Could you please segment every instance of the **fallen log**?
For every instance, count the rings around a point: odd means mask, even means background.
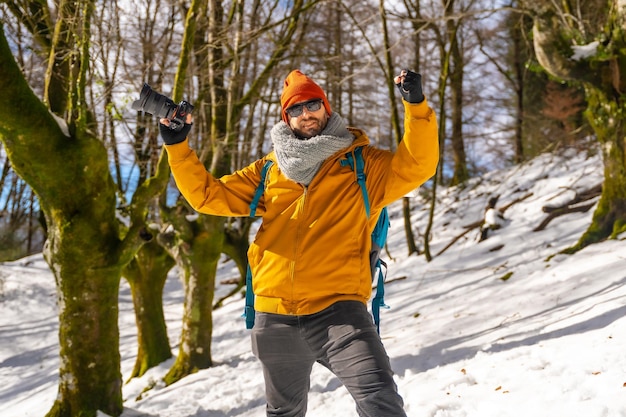
[[[586,190],[580,192],[576,192],[574,198],[560,205],[554,206],[549,205],[542,207],[542,211],[549,214],[538,226],[533,229],[534,232],[544,230],[547,226],[554,218],[567,214],[578,212],[586,212],[595,205],[595,202],[583,205],[578,205],[579,203],[593,199],[601,195],[602,189],[602,182]]]
[[[586,205],[582,205],[571,207],[566,207],[558,208],[550,212],[548,216],[536,227],[533,230],[533,232],[544,230],[547,225],[555,218],[563,215],[572,213],[577,212],[585,212],[595,205],[595,202]]]
[[[581,202],[587,201],[592,199],[600,195],[602,191],[602,183],[601,183],[591,188],[580,192],[581,193],[576,192],[575,197],[571,200],[563,204],[555,206],[549,205],[543,207],[542,211],[546,213],[550,213],[554,211],[572,206]]]

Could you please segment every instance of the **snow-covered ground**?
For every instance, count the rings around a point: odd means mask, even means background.
[[[432,262],[421,256],[407,257],[399,203],[392,207],[392,226],[389,243],[387,302],[392,309],[382,311],[381,335],[389,352],[409,417],[626,417],[626,237],[590,246],[571,257],[557,253],[575,243],[589,224],[593,210],[565,215],[552,220],[543,231],[532,231],[547,215],[541,207],[561,204],[602,181],[602,164],[599,157],[570,152],[560,156],[546,155],[510,170],[493,172],[472,181],[464,190],[444,189],[438,198],[431,244]],[[40,254],[0,266],[0,417],[44,416],[56,398],[58,371],[57,320],[53,277]],[[159,382],[174,359],[123,385],[126,410],[122,416],[203,417],[256,417],[264,415],[263,382],[259,363],[250,352],[249,336],[241,318],[243,300],[237,297],[215,312],[213,354],[216,366],[196,373],[167,388]],[[353,401],[335,377],[319,365],[313,371],[308,417],[356,416]],[[129,286],[123,281],[120,294],[120,318],[122,369],[125,381],[133,367],[136,353],[136,333]],[[505,225],[479,244],[477,229],[470,230],[439,255],[440,251],[467,229],[463,227],[480,220],[489,197],[500,195],[497,207],[507,207]],[[174,271],[166,286],[164,301],[170,341],[176,354],[183,300],[182,287]],[[429,207],[418,195],[412,197],[415,233],[424,233]],[[220,280],[237,276],[231,262],[222,263]],[[156,387],[138,397],[152,383]]]

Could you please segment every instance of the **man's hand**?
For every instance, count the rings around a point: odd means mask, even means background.
[[[410,103],[421,103],[424,99],[421,81],[421,75],[407,69],[403,69],[400,75],[399,75],[394,78],[394,82],[405,100]]]
[[[173,130],[169,127],[170,121],[164,118],[160,120],[159,127],[161,136],[163,140],[166,145],[171,145],[179,143],[184,141],[187,137],[191,129],[192,124],[192,119],[190,113],[186,120],[184,125],[179,131]]]

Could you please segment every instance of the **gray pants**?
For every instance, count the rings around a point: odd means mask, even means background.
[[[387,354],[365,305],[355,301],[338,302],[317,314],[302,316],[291,316],[262,313],[257,313],[252,335],[252,348],[255,355],[262,362],[266,388],[267,416],[303,417],[306,413],[311,370],[316,361],[325,366],[337,376],[355,400],[358,415],[362,417],[406,417],[403,407],[403,401],[397,390]]]

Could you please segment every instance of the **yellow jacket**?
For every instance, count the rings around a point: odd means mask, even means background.
[[[253,276],[256,310],[269,313],[304,315],[316,313],[340,300],[357,300],[366,304],[371,295],[372,281],[369,257],[371,232],[381,209],[418,187],[435,174],[439,156],[437,124],[435,115],[426,102],[411,104],[403,101],[405,107],[404,136],[395,153],[368,146],[369,140],[363,131],[350,128],[356,139],[350,147],[337,153],[326,160],[308,187],[289,180],[274,163],[266,178],[266,189],[259,203],[256,214],[262,217],[262,223],[248,252],[249,261]],[[208,173],[186,141],[166,147],[173,176],[181,193],[198,212],[223,216],[249,216],[249,206],[260,180],[260,173],[267,159],[276,159],[273,152],[232,174],[216,179]],[[365,164],[366,184],[371,206],[371,217],[367,217],[360,188],[356,181],[356,175],[349,166],[343,166],[339,161],[358,146],[363,146],[363,157]]]

